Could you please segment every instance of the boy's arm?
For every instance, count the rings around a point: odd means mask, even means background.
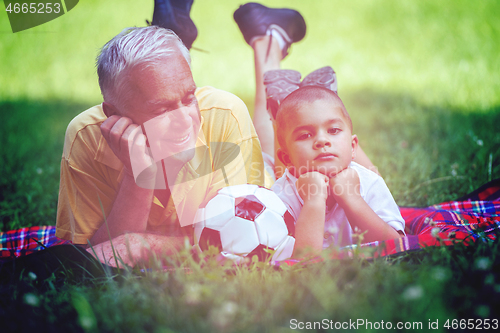
[[[363,241],[368,242],[387,240],[401,237],[403,236],[378,216],[363,198],[360,193],[360,184],[359,177],[356,171],[351,168],[347,168],[335,176],[330,179],[330,186],[333,190],[332,194],[337,202],[343,209],[349,222],[353,228],[357,227],[362,232],[366,232],[363,237]]]
[[[296,223],[295,236],[294,256],[298,255],[300,256],[304,254],[303,250],[311,250],[313,255],[321,252],[323,248],[323,240],[325,217],[328,178],[318,172],[309,172],[300,176],[296,184],[298,192],[304,202],[303,206]]]
[[[389,225],[377,215],[361,196],[357,197],[352,197],[344,203],[343,208],[347,218],[352,227],[358,227],[362,232],[367,231],[363,236],[363,242],[383,241],[384,240],[393,239],[403,237],[396,230]]]

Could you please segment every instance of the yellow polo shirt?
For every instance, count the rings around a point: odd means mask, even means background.
[[[220,188],[227,186],[247,183],[270,187],[272,183],[272,176],[265,172],[260,143],[245,105],[239,98],[229,93],[210,87],[197,88],[196,94],[202,118],[194,158],[184,166],[176,177],[174,184],[169,180],[171,195],[165,207],[155,195],[152,204],[147,227],[148,231],[169,234],[179,233],[182,225],[188,225],[194,222],[197,209],[213,197]],[[56,236],[71,241],[76,244],[86,244],[104,222],[104,217],[110,213],[122,176],[123,164],[114,154],[101,134],[100,126],[106,118],[102,110],[102,106],[98,105],[83,112],[74,118],[67,128],[61,166],[60,186],[56,230]]]

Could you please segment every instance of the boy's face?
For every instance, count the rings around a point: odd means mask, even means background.
[[[278,150],[278,157],[296,177],[310,171],[317,171],[329,177],[333,176],[346,168],[355,156],[355,151],[358,141],[356,136],[352,134],[349,123],[343,113],[342,105],[329,100],[317,100],[312,103],[305,103],[289,114],[291,118],[286,120],[285,137],[286,148]]]

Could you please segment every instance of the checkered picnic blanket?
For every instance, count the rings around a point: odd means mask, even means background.
[[[449,245],[458,240],[494,239],[500,231],[500,178],[484,185],[470,194],[455,201],[447,202],[427,207],[418,208],[414,207],[400,207],[401,212],[406,224],[405,230],[408,236],[401,238],[385,241],[362,244],[362,248],[371,248],[375,250],[373,256],[385,256],[405,251],[418,249],[428,246],[444,246]],[[71,243],[55,237],[55,226],[37,226],[0,233],[0,259],[6,259],[26,255],[51,246]],[[295,260],[288,260],[285,264],[293,264]]]
[[[55,226],[36,226],[34,227],[29,227],[0,233],[0,259],[6,259],[23,256],[52,246],[64,244],[68,244],[71,242],[60,239],[55,236]]]
[[[450,245],[459,240],[467,240],[474,241],[478,239],[489,240],[495,239],[500,231],[500,201],[452,201],[424,208],[401,207],[400,210],[406,225],[405,230],[407,237],[385,241],[362,244],[361,247],[372,247],[378,249],[373,256],[383,256],[409,250],[419,249],[428,246],[437,246]]]

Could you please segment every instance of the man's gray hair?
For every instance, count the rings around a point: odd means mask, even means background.
[[[123,72],[127,69],[140,64],[149,64],[161,61],[165,61],[165,58],[180,51],[190,67],[191,61],[189,52],[180,39],[173,31],[156,26],[149,26],[147,27],[134,27],[125,29],[103,46],[96,60],[96,64],[99,83],[104,100],[115,105],[121,94],[123,82],[121,78]]]

